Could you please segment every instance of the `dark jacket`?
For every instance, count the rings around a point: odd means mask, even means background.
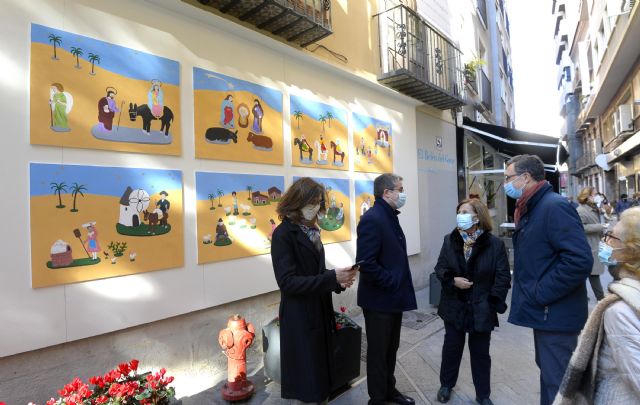
[[[364,309],[390,313],[395,313],[417,309],[416,299],[411,276],[407,254],[406,241],[397,216],[400,212],[395,210],[381,198],[376,198],[374,206],[365,213],[361,218],[357,228],[357,262],[361,261],[357,304]]]
[[[438,309],[438,314],[444,321],[452,324],[459,330],[482,332],[491,332],[498,323],[497,313],[504,313],[507,308],[505,301],[510,286],[511,280],[508,257],[504,243],[498,238],[487,232],[479,236],[474,245],[469,260],[465,262],[462,237],[456,228],[452,233],[445,237],[435,269],[436,274],[442,285],[442,292]],[[454,286],[454,277],[465,277],[475,284],[469,289],[463,290]],[[471,330],[467,325],[472,326]]]
[[[332,342],[335,331],[335,321],[332,302],[332,293],[341,291],[334,270],[327,270],[325,266],[324,249],[319,252],[303,231],[295,224],[284,218],[282,223],[274,230],[271,249],[272,262],[276,279],[281,292],[281,299],[279,312],[280,322],[281,390],[282,398],[300,400],[304,402],[321,402],[329,397],[331,384],[333,346]]]
[[[577,332],[583,328],[588,312],[585,281],[592,271],[593,259],[578,213],[567,200],[553,191],[551,185],[547,183],[530,198],[526,205],[527,211],[521,218],[514,232],[513,241],[515,252],[512,301],[509,322],[518,325],[546,331]]]

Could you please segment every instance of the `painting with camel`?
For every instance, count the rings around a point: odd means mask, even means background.
[[[30,194],[32,287],[42,287],[184,266],[183,237],[184,229],[182,183],[182,172],[173,170],[146,169],[94,166],[30,163]]]
[[[254,83],[200,68],[193,68],[194,90],[194,118],[196,150],[196,157],[200,158],[281,165],[283,161],[282,95],[280,91]]]
[[[388,122],[366,115],[352,112],[353,132],[354,170],[359,172],[376,173],[384,173],[393,172],[393,159],[392,148],[393,144],[392,135],[392,125]]]
[[[336,106],[323,103],[298,96],[292,95],[290,100],[292,140],[293,144],[292,153],[292,164],[296,166],[343,170],[348,170],[348,128],[346,110]]]
[[[174,155],[181,155],[180,115],[179,62],[88,37],[32,23],[31,32],[30,139],[32,144],[38,144],[96,149]]]

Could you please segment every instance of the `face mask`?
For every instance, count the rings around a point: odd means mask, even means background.
[[[608,266],[617,266],[618,262],[611,257],[614,249],[610,246],[604,242],[600,242],[599,247],[598,256],[601,263]]]
[[[509,182],[504,184],[504,188],[505,194],[509,197],[513,199],[518,199],[522,196],[524,188],[524,185],[523,187],[519,189],[512,185],[515,180],[511,182]],[[516,179],[520,177],[519,175]]]
[[[310,204],[304,207],[303,207],[301,211],[304,218],[308,221],[312,221],[317,215],[320,209],[320,204],[312,205]]]
[[[396,209],[398,209],[405,205],[407,197],[407,196],[405,193],[401,192],[398,193],[398,198],[395,202],[396,206]]]
[[[458,214],[456,218],[458,228],[462,230],[467,230],[471,228],[476,222],[473,217],[475,215],[467,213],[462,213],[464,214]]]

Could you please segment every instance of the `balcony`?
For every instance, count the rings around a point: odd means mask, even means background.
[[[377,81],[399,92],[442,110],[456,108],[465,104],[463,97],[463,73],[460,60],[460,51],[447,39],[423,20],[417,13],[403,5],[398,5],[375,16],[379,29],[381,71]]]
[[[596,165],[595,160],[596,153],[590,151],[585,153],[577,159],[576,160],[576,171],[579,172],[586,170]]]
[[[306,46],[332,34],[331,15],[331,1],[325,0],[197,0],[202,6],[213,8],[224,14],[234,17],[241,21],[248,23],[259,29],[267,31],[277,36],[302,47]]]
[[[492,111],[492,91],[491,82],[483,71],[481,71],[481,78],[482,82],[481,86],[482,96],[482,103],[488,110]]]

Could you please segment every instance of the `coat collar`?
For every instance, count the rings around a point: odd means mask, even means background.
[[[321,251],[319,252],[306,234],[302,230],[299,226],[291,221],[287,218],[283,218],[283,222],[288,228],[289,232],[294,233],[297,241],[303,246],[307,248],[312,254],[314,258],[318,261],[320,261],[321,255],[320,257]]]
[[[546,181],[545,180],[545,184],[532,196],[530,198],[526,205],[527,207],[527,213],[530,213],[531,211],[535,206],[541,200],[544,195],[551,191],[552,191],[552,187],[550,183]]]
[[[490,241],[489,232],[485,231],[478,237],[473,247],[472,254],[470,259],[474,257],[488,246]],[[453,246],[455,250],[459,252],[463,252],[463,247],[464,241],[457,228],[454,228],[450,235]]]
[[[380,197],[376,197],[375,200],[375,205],[379,205],[383,207],[385,211],[392,215],[398,216],[401,212],[398,210],[391,207],[384,199]]]

